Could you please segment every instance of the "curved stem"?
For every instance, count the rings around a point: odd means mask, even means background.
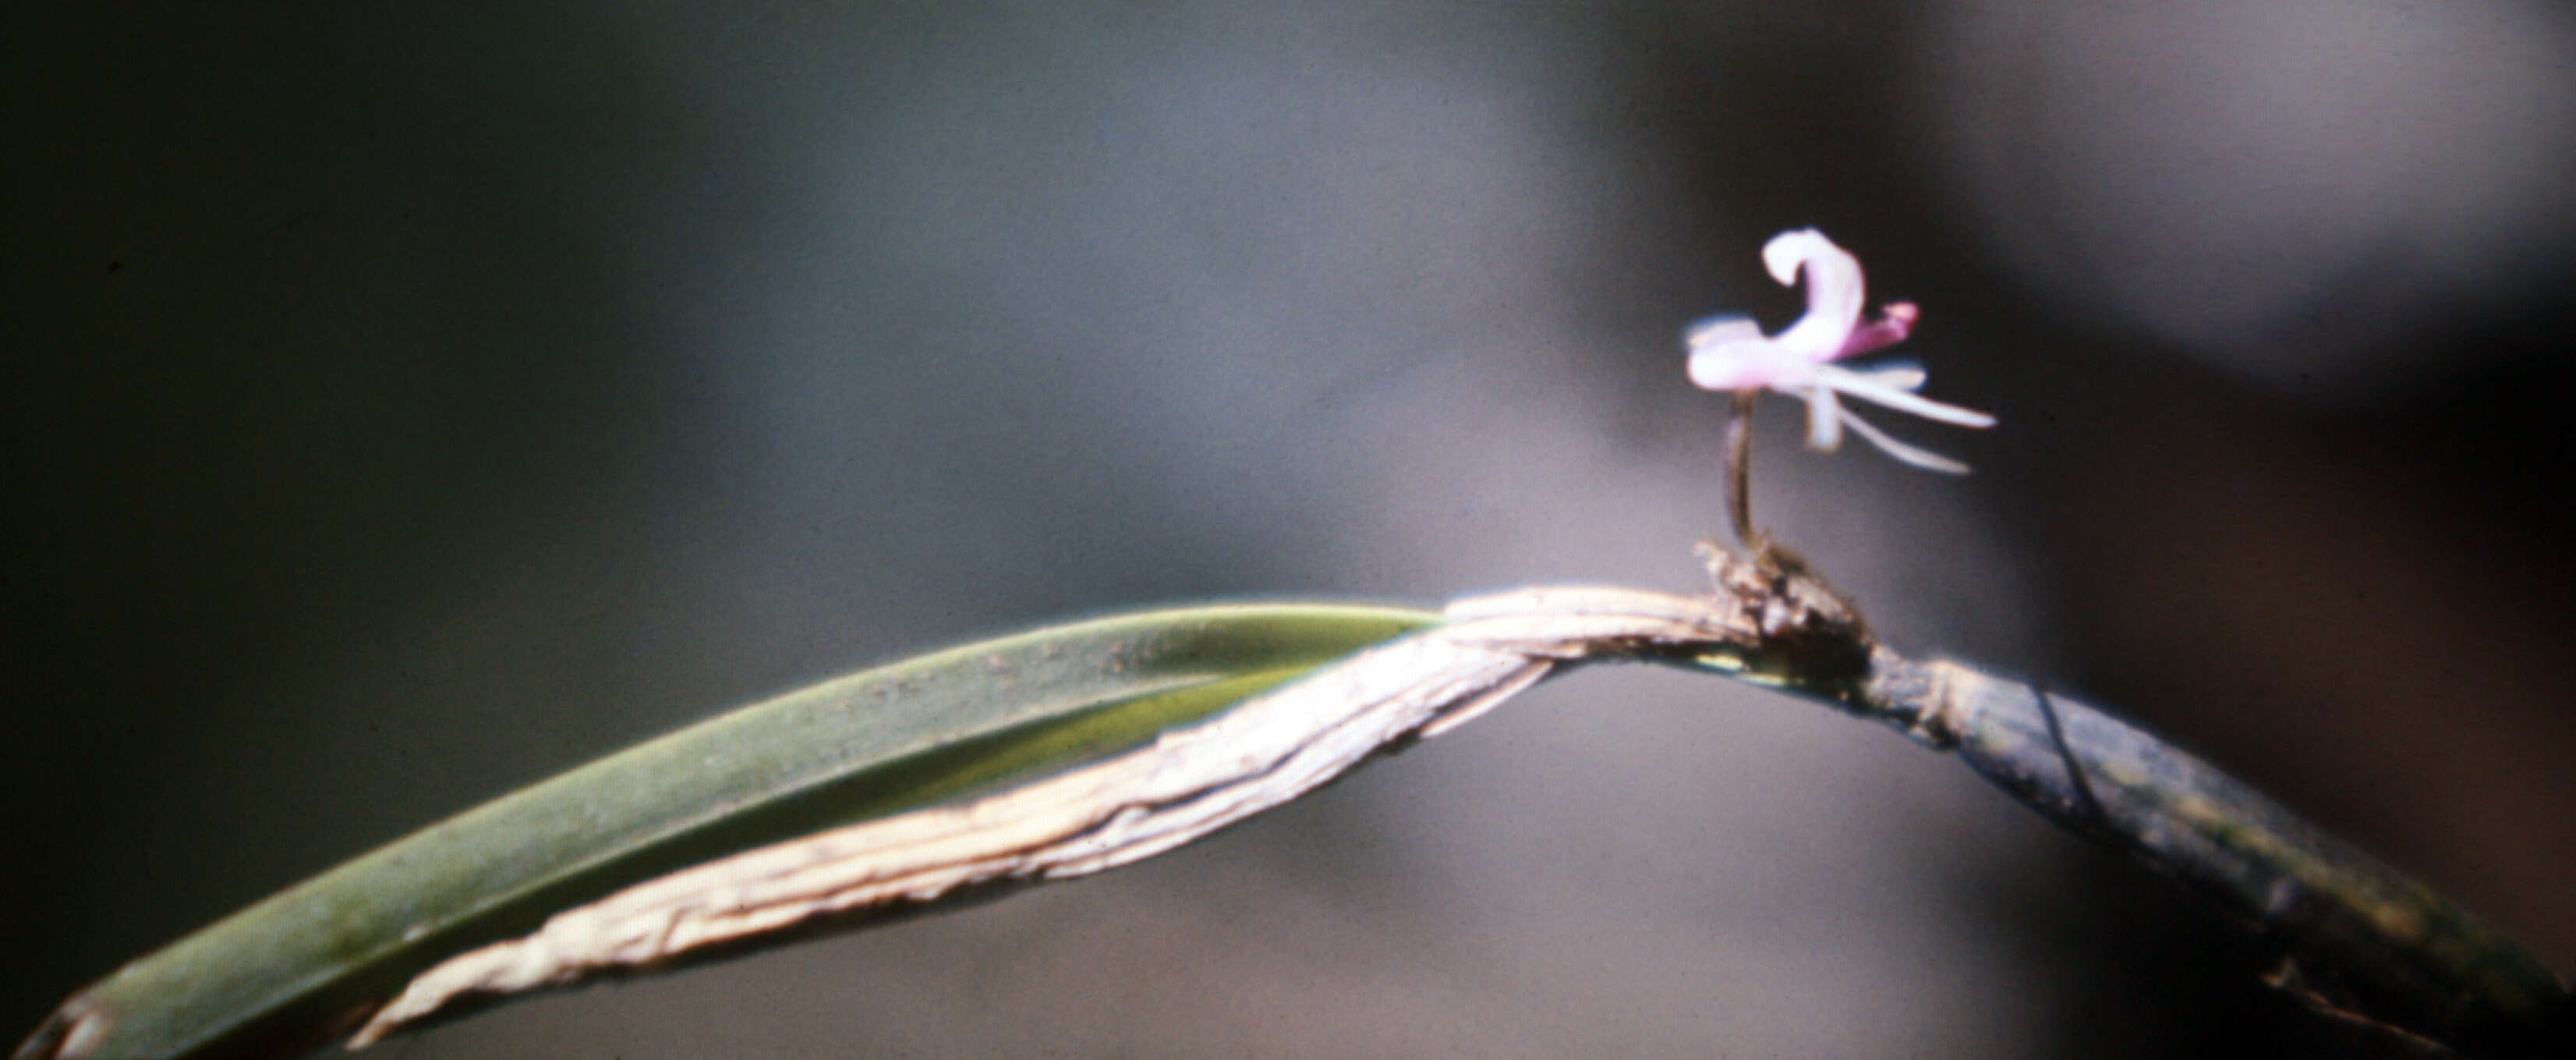
[[[2476,1057],[2576,1056],[2576,995],[2543,959],[2435,892],[2309,824],[2206,763],[2092,706],[1957,661],[1909,659],[1873,642],[1850,603],[1776,546],[1712,558],[1713,592],[1692,598],[1606,587],[1531,588],[1453,601],[1440,616],[1351,608],[1205,608],[1095,621],[954,649],[814,687],[656,741],[501,800],[327,874],[139,962],[71,1000],[18,1051],[18,1060],[291,1055],[371,1019],[354,1045],[452,1011],[449,1004],[676,966],[1019,883],[1075,877],[1152,856],[1312,790],[1383,752],[1439,735],[1545,678],[1592,662],[1653,662],[1739,677],[1818,699],[1950,753],[2022,804],[2170,875],[2265,936],[2284,956],[2269,981],[2329,1013]],[[656,827],[603,849],[590,840],[599,813],[629,802],[644,825],[684,817],[684,834],[712,835],[708,806],[757,818],[718,847],[690,839],[686,868]],[[865,774],[891,787],[819,816],[810,802]],[[593,871],[579,887],[548,883],[605,855],[625,858],[613,886]],[[920,720],[919,742],[887,737],[888,717]],[[813,784],[753,786],[786,765]],[[382,952],[343,953],[353,931],[381,941]],[[424,932],[423,909],[460,911]],[[1376,645],[1320,667],[1315,655]]]
[[[2315,827],[2240,781],[2104,711],[2008,677],[1948,659],[1911,660],[1881,647],[1875,650],[1869,678],[1841,704],[1860,715],[1892,723],[1932,748],[1948,751],[2017,801],[2079,834],[2129,854],[2261,933],[2280,957],[2264,980],[2320,1012],[2449,1052],[2486,1057],[2559,1056],[2576,1047],[2576,1003],[2565,980],[2534,953],[2427,886]]]

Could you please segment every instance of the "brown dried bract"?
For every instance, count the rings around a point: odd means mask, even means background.
[[[1759,637],[1746,658],[1753,671],[1841,698],[1840,690],[1868,674],[1873,639],[1856,604],[1822,578],[1802,556],[1767,538],[1757,538],[1753,555],[1747,557],[1708,541],[1699,544],[1699,553],[1713,582],[1712,598],[1719,606],[1736,608]]]

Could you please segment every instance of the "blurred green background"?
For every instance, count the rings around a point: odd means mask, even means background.
[[[1799,307],[1757,264],[1773,231],[1815,224],[1861,255],[1878,297],[1920,301],[1930,396],[1999,414],[1984,435],[1880,415],[1897,434],[1977,465],[1964,482],[1797,448],[1795,403],[1766,402],[1755,516],[1857,594],[1894,644],[1972,656],[2120,708],[2440,886],[2576,967],[2576,710],[2558,665],[2575,607],[2566,433],[2576,240],[2576,15],[2544,2],[1568,4],[1165,3],[13,5],[6,16],[4,600],[16,683],[0,752],[5,1035],[123,960],[409,828],[720,708],[898,655],[1081,613],[1214,596],[1304,594],[1418,601],[1548,579],[1692,587],[1691,541],[1716,531],[1719,400],[1682,380],[1681,327],[1719,310],[1785,323]],[[1815,708],[1683,675],[1586,673],[1271,817],[1137,869],[705,970],[524,1004],[385,1048],[397,1057],[2185,1056],[2374,1053],[2253,985],[2263,952],[2158,882],[2045,826],[1949,762]]]

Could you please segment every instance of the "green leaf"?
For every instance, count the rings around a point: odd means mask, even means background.
[[[1061,770],[1116,753],[1203,718],[1351,652],[1437,622],[1435,613],[1358,606],[1267,604],[1164,610],[1070,624],[964,646],[840,678],[723,715],[610,756],[443,821],[324,873],[136,961],[70,999],[19,1051],[19,1057],[226,1057],[292,1054],[340,1035],[417,971],[467,948],[532,930],[554,911],[713,857]]]

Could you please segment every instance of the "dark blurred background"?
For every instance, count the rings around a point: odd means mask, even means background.
[[[1679,329],[1726,309],[1785,324],[1799,306],[1757,263],[1773,231],[1815,224],[1862,256],[1878,297],[1920,301],[1931,396],[1999,414],[1983,435],[1882,414],[1892,431],[1977,465],[1965,481],[1797,449],[1795,402],[1766,401],[1755,514],[1856,594],[1895,644],[1980,659],[2117,708],[2209,756],[2576,966],[2576,710],[2560,660],[2572,620],[2568,347],[2576,244],[2576,14],[2535,0],[2104,3],[788,3],[12,5],[6,18],[5,600],[14,689],[1,756],[6,1035],[114,965],[303,876],[484,798],[728,706],[908,652],[1087,612],[1246,593],[1416,600],[1552,579],[1693,588],[1692,541],[1717,529],[1720,399],[1686,386]],[[2377,1055],[2254,984],[2264,952],[2160,881],[2053,830],[1947,760],[1805,704],[1685,675],[1586,673],[1281,812],[1144,867],[721,966],[523,1004],[384,1048],[394,1057],[2002,1056]]]

